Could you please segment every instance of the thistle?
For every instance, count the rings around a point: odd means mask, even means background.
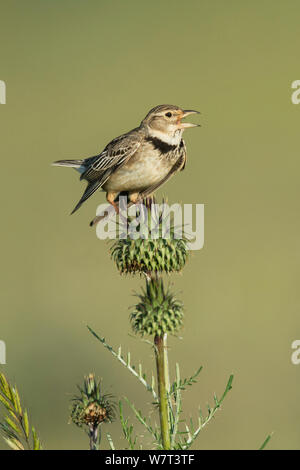
[[[139,223],[132,228],[126,218],[127,227],[121,226],[122,239],[121,237],[111,246],[111,255],[118,269],[121,274],[150,273],[165,273],[180,272],[186,264],[188,254],[186,237],[182,235],[182,227],[178,227],[170,226],[170,220],[169,216],[165,214],[165,201],[160,208],[155,203],[155,199],[145,200],[139,213]]]
[[[147,273],[151,272],[158,273],[164,273],[180,272],[185,265],[187,257],[187,250],[185,240],[172,238],[168,239],[140,239],[134,240],[129,237],[125,239],[120,239],[115,242],[111,249],[111,253],[112,257],[115,262],[117,267],[121,274]]]
[[[94,374],[89,374],[84,380],[84,384],[82,388],[78,386],[81,395],[73,398],[73,404],[71,410],[71,419],[74,424],[81,428],[84,428],[90,439],[90,450],[99,450],[101,438],[100,425],[106,423],[111,423],[115,417],[115,404],[112,400],[112,396],[107,394],[102,394],[101,389],[101,382],[95,380]]]
[[[166,333],[174,334],[178,332],[183,323],[183,306],[181,302],[177,300],[169,290],[165,290],[162,279],[151,278],[146,284],[146,289],[138,296],[140,300],[131,314],[131,322],[134,332],[140,334],[141,336],[148,335],[154,336],[156,335],[161,336]]]

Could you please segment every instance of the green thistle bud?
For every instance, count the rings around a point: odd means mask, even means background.
[[[187,250],[186,241],[182,239],[177,239],[173,238],[171,233],[171,239],[165,239],[161,238],[155,239],[141,239],[133,240],[129,237],[125,239],[120,239],[115,242],[111,249],[111,254],[121,274],[134,273],[146,273],[153,272],[158,273],[163,272],[168,273],[181,271],[186,263],[187,255]]]
[[[172,293],[165,291],[162,279],[152,279],[146,283],[146,288],[141,295],[138,296],[140,301],[135,307],[130,317],[133,330],[137,333],[143,336],[146,334],[148,335],[161,336],[165,333],[176,334],[182,326],[183,320],[183,307],[181,302],[175,299]]]

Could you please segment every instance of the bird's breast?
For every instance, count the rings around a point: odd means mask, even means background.
[[[149,143],[145,142],[133,156],[129,160],[126,164],[115,170],[103,187],[104,191],[114,191],[118,192],[125,191],[142,191],[157,183],[167,175],[175,162],[171,155],[165,155],[154,149]]]

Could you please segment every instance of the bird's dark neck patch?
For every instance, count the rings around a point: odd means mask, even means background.
[[[162,154],[168,153],[175,150],[178,146],[179,145],[170,144],[159,139],[158,137],[149,136],[145,139],[149,142],[151,142],[155,149],[159,150]],[[182,142],[181,140],[180,144],[181,146],[181,142]]]

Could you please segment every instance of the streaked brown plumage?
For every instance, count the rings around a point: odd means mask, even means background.
[[[73,214],[99,187],[105,191],[107,200],[118,210],[118,206],[115,201],[119,193],[127,193],[130,201],[134,203],[143,198],[152,194],[173,175],[184,168],[186,160],[186,147],[182,137],[183,129],[198,126],[190,123],[181,123],[182,118],[198,112],[190,110],[183,110],[177,106],[171,105],[159,105],[151,110],[137,128],[112,140],[99,155],[81,160],[63,160],[54,162],[53,165],[73,167],[81,173],[80,179],[84,179],[89,183],[82,197],[72,212]]]

